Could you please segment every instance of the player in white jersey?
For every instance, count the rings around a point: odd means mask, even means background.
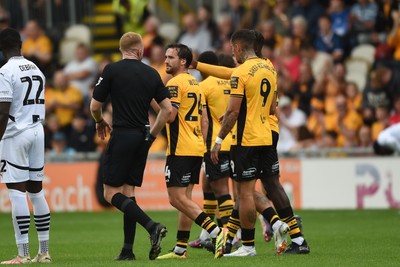
[[[18,253],[17,257],[8,261],[1,262],[1,264],[18,264],[34,262],[51,262],[51,258],[48,252],[49,245],[50,212],[42,188],[42,182],[44,175],[44,132],[42,122],[45,116],[44,94],[45,78],[43,74],[35,64],[21,56],[20,50],[22,44],[20,35],[15,29],[7,28],[0,32],[0,48],[8,62],[0,70],[0,134],[1,182],[7,184],[12,210],[12,216]],[[30,212],[26,196],[27,194],[32,204],[34,217],[39,243],[39,251],[36,257],[31,260],[29,254],[29,246],[28,233],[30,222]]]
[[[379,134],[377,140],[374,144],[374,150],[376,154],[381,155],[390,155],[396,152],[396,153],[400,154],[400,123],[396,123],[385,129]]]

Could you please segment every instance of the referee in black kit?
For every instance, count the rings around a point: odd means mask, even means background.
[[[157,135],[165,125],[172,109],[167,88],[164,85],[157,71],[141,62],[143,55],[143,42],[140,35],[129,31],[121,37],[119,47],[123,60],[107,65],[98,81],[94,90],[90,108],[93,117],[96,122],[97,135],[103,140],[111,126],[102,118],[102,104],[110,94],[113,110],[113,122],[111,136],[105,153],[103,182],[104,186],[104,195],[106,200],[124,213],[124,247],[116,260],[135,260],[132,249],[137,221],[142,226],[150,233],[151,245],[149,259],[154,260],[161,251],[160,242],[167,232],[165,225],[155,222],[137,205],[134,195],[134,189],[141,186],[149,148]],[[160,111],[154,124],[150,130],[148,114],[152,98],[160,105]]]

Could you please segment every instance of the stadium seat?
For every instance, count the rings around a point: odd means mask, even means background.
[[[72,39],[68,39],[64,38],[60,41],[59,52],[60,56],[59,57],[59,64],[61,65],[65,65],[65,64],[73,59],[74,59],[76,48],[81,41],[82,40]]]
[[[77,24],[71,26],[66,29],[64,37],[65,38],[69,40],[77,40],[89,46],[91,45],[91,33],[89,27],[85,25],[81,24]]]
[[[346,69],[347,71],[346,78],[345,76],[346,81],[351,81],[355,82],[358,86],[360,91],[363,91],[364,87],[365,87],[370,67],[369,63],[365,60],[361,59],[351,58],[345,62]]]
[[[167,44],[175,42],[179,34],[180,30],[178,26],[174,23],[164,23],[162,24],[161,24],[158,30],[158,34],[164,39]]]
[[[371,67],[374,62],[375,58],[375,48],[373,45],[367,44],[362,44],[357,46],[352,49],[350,57],[354,59],[361,59],[366,61]]]

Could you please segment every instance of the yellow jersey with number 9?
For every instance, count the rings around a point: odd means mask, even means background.
[[[267,146],[272,145],[272,139],[271,128],[269,120],[270,109],[273,99],[274,94],[277,90],[276,81],[276,72],[274,68],[263,59],[257,58],[252,58],[247,60],[241,65],[236,68],[232,74],[231,79],[231,97],[243,97],[237,122],[237,132],[233,140],[232,145],[245,146]]]
[[[201,130],[201,118],[202,108],[205,104],[198,82],[195,77],[187,73],[181,73],[169,80],[167,84],[171,97],[172,106],[178,110],[175,120],[171,123],[166,124],[168,145],[166,153],[168,157],[170,155],[183,156],[203,156],[206,150]]]

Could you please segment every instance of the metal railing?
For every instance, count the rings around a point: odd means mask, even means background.
[[[41,1],[33,0],[0,0],[0,6],[9,13],[10,26],[17,29],[22,29],[28,20],[37,20],[46,30],[63,29],[71,25],[79,23],[84,17],[93,15],[95,0],[45,0]]]
[[[327,149],[303,149],[296,151],[286,153],[282,154],[279,154],[279,158],[313,158],[317,157],[322,158],[338,158],[371,157],[375,156],[372,148],[331,148]],[[90,152],[86,153],[78,152],[72,155],[68,154],[62,154],[55,156],[51,156],[48,154],[46,154],[45,159],[46,162],[68,162],[91,161],[97,161],[100,157],[100,152]],[[165,152],[158,152],[156,153],[150,153],[148,157],[150,159],[165,159]],[[394,155],[388,157],[400,157],[399,153],[395,153]]]

